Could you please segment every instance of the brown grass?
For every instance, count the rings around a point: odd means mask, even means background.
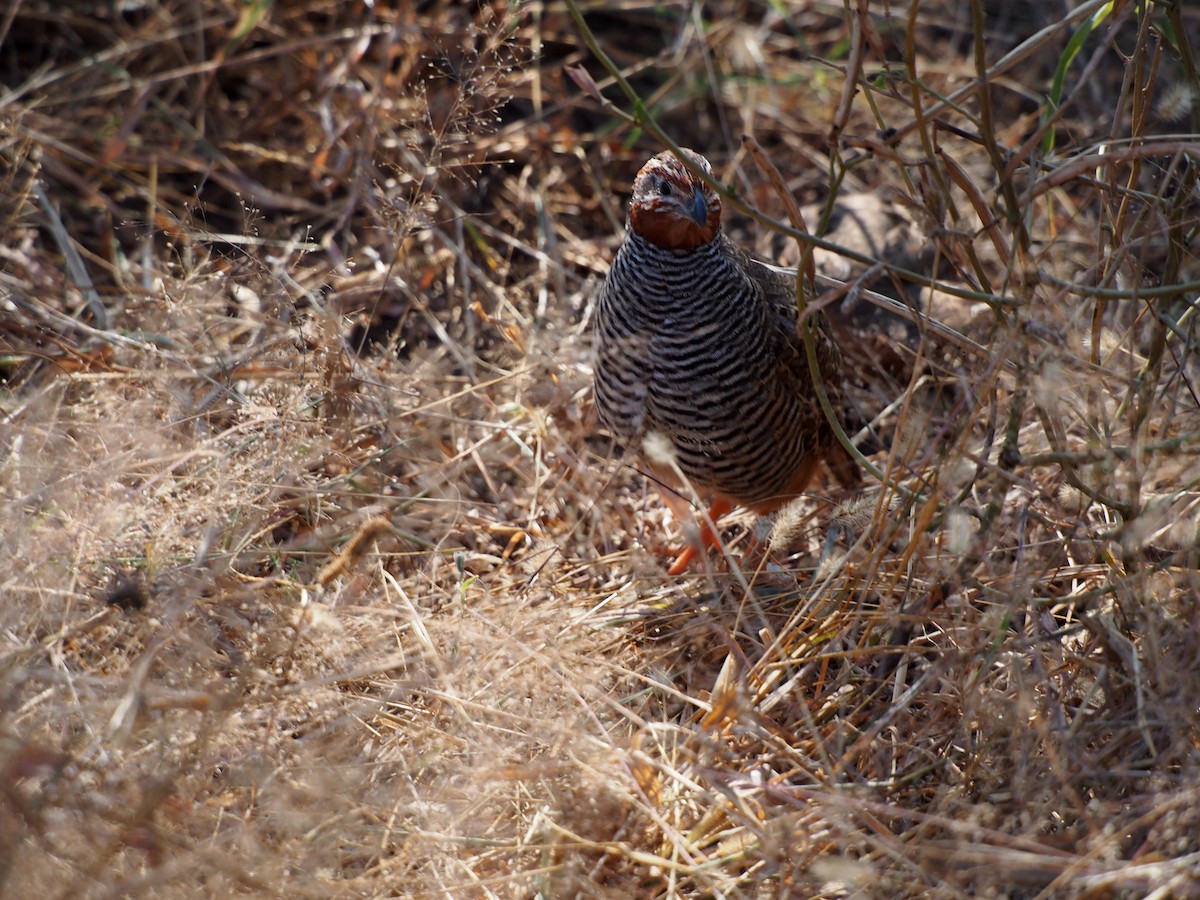
[[[1066,68],[1052,123],[1045,100],[1080,22],[1042,4],[961,2],[898,5],[738,2],[584,5],[582,30],[565,4],[287,2],[25,3],[0,15],[0,534],[0,892],[9,897],[354,896],[502,897],[1193,896],[1200,894],[1200,533],[1200,357],[1196,349],[1200,19],[1190,6],[1117,4]],[[779,259],[799,259],[784,206],[740,140],[757,140],[815,225],[827,196],[886,198],[927,246],[886,255],[894,274],[873,284],[911,298],[967,341],[921,326],[855,341],[852,434],[879,476],[864,498],[831,498],[827,483],[776,527],[770,561],[750,566],[743,517],[724,528],[733,562],[671,580],[655,547],[677,533],[639,473],[611,452],[590,411],[590,306],[620,232],[623,190],[663,139],[702,149],[735,192],[725,223],[739,240]]]

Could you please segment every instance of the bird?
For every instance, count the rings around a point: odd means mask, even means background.
[[[722,230],[721,196],[669,150],[646,161],[634,180],[624,236],[600,290],[593,325],[594,400],[600,423],[628,450],[638,456],[677,517],[688,508],[680,475],[711,505],[699,542],[707,550],[718,543],[708,524],[738,506],[767,516],[804,492],[823,461],[843,486],[853,488],[862,481],[858,465],[839,441],[822,408],[811,375],[801,328],[811,328],[822,384],[834,410],[841,413],[841,356],[828,322],[818,310],[799,317],[796,278],[743,251]],[[697,546],[683,548],[667,572],[680,575],[697,555]],[[681,148],[694,167],[712,177],[712,166],[699,152]]]

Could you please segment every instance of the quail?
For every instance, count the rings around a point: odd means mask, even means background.
[[[594,398],[601,423],[628,449],[642,456],[648,474],[663,488],[663,496],[678,513],[687,506],[676,492],[682,474],[700,496],[712,501],[709,522],[739,506],[767,515],[804,492],[823,460],[841,484],[851,488],[861,480],[857,464],[837,439],[820,404],[799,329],[811,326],[822,383],[834,410],[841,412],[841,357],[828,323],[819,311],[799,320],[795,279],[740,250],[721,229],[721,198],[669,151],[651,158],[635,177],[625,233],[599,296],[594,326]],[[684,571],[697,551],[691,546],[681,552],[669,570],[672,575]],[[711,175],[711,166],[700,153],[684,150],[694,165]],[[717,540],[705,524],[700,542],[711,547]]]

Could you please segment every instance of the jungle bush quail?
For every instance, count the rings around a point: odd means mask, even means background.
[[[773,270],[736,247],[721,230],[721,198],[668,151],[647,161],[634,182],[626,235],[602,287],[595,324],[595,400],[600,419],[628,449],[643,456],[650,476],[668,488],[662,494],[678,512],[683,505],[668,489],[679,486],[674,466],[645,451],[646,437],[660,433],[681,472],[702,496],[712,497],[711,520],[739,505],[767,515],[803,492],[823,459],[846,487],[861,481],[857,465],[837,440],[821,408],[799,332],[795,278]],[[819,313],[810,316],[823,385],[835,410],[841,410],[841,360],[826,319]],[[684,550],[670,570],[673,575],[685,569],[695,550]],[[695,165],[712,172],[703,156],[688,150]],[[705,528],[702,540],[711,545],[716,538]]]

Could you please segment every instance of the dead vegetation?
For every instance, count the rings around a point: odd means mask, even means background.
[[[909,5],[739,2],[623,4],[563,3],[57,3],[22,0],[0,18],[0,454],[0,891],[12,897],[205,896],[1191,896],[1200,891],[1198,600],[1200,593],[1200,356],[1196,351],[1200,18],[1187,4],[922,3]],[[822,300],[849,324],[855,410],[849,431],[878,473],[867,497],[828,497],[828,484],[777,526],[770,565],[746,568],[744,519],[727,526],[732,563],[671,580],[654,548],[678,531],[591,420],[589,308],[618,236],[628,180],[661,139],[701,148],[744,206],[726,217],[738,239],[777,259],[799,259],[782,204],[740,139],[751,134],[843,255],[817,261],[855,286]],[[885,256],[870,286],[913,302],[964,337],[883,317],[864,296],[860,256]],[[886,224],[886,247],[864,246],[838,224],[847,208]]]

